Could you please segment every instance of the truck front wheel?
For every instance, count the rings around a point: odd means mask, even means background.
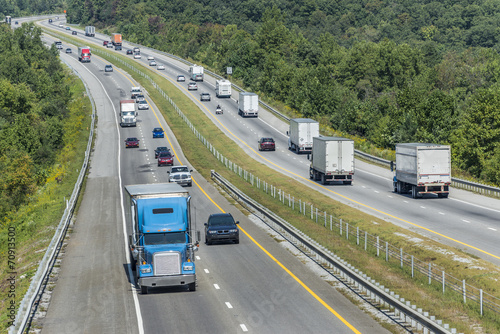
[[[141,294],[148,294],[148,286],[141,286]]]

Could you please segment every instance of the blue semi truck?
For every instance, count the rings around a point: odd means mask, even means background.
[[[150,287],[187,286],[190,291],[196,291],[196,276],[194,252],[198,249],[199,244],[200,232],[193,229],[191,220],[190,207],[191,197],[186,189],[174,183],[160,183],[155,184],[129,185],[125,187],[127,194],[128,205],[126,211],[126,218],[129,225],[133,227],[133,232],[129,237],[129,244],[132,266],[136,273],[137,284],[141,289],[141,294],[147,294]]]

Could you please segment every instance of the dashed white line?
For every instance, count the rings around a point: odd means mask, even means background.
[[[466,223],[470,223],[470,221],[463,219],[461,220]]]
[[[381,193],[379,191],[375,190],[373,191],[376,193]]]
[[[420,206],[420,208],[425,209],[427,208],[424,206]]]
[[[240,324],[240,326],[243,332],[247,332],[248,331],[247,327],[243,324]]]
[[[409,202],[405,200],[402,202],[407,203]]]
[[[393,198],[393,196],[389,195],[388,196],[389,198]]]
[[[207,273],[208,275],[209,271],[208,269],[204,269],[205,273]]]
[[[221,288],[217,285],[219,284],[213,284],[215,288],[215,289],[219,290]]]
[[[488,229],[493,231],[497,231],[497,229],[489,227]]]
[[[362,186],[362,188],[366,188],[366,186]]]
[[[230,309],[232,309],[233,308],[231,304],[229,302],[225,302],[226,306]]]
[[[197,259],[195,260],[200,260],[201,259],[198,255],[194,257]]]
[[[441,212],[437,212],[441,215],[445,215],[445,213]]]

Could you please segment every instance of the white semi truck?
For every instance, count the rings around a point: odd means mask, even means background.
[[[120,124],[122,127],[127,126],[131,126],[135,127],[137,122],[137,119],[136,104],[134,100],[121,100],[120,103]]]
[[[316,120],[301,118],[297,118],[295,119],[290,119],[290,124],[288,133],[289,137],[288,148],[293,151],[297,153],[305,152],[308,153],[312,151],[313,147],[313,137],[319,137],[319,124]]]
[[[313,137],[313,144],[310,169],[310,179],[317,181],[321,181],[322,185],[334,181],[340,182],[351,186],[354,174],[354,140],[338,137]]]
[[[85,36],[94,37],[95,37],[95,27],[93,26],[86,26],[85,29]]]
[[[215,91],[216,97],[220,98],[225,97],[231,97],[231,82],[227,80],[221,79],[223,80],[217,80],[216,83]]]
[[[194,81],[198,81],[203,82],[204,77],[204,69],[202,66],[194,65],[189,68],[190,79]]]
[[[254,93],[250,92],[239,92],[238,109],[238,114],[244,117],[258,117],[259,102],[258,95]]]
[[[394,192],[401,193],[410,193],[412,198],[423,197],[424,194],[436,194],[440,197],[447,198],[449,194],[449,190],[451,182],[451,149],[449,145],[443,145],[424,143],[401,143],[396,145],[396,161],[395,176],[393,182]]]

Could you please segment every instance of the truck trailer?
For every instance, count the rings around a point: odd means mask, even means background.
[[[134,100],[121,100],[120,103],[120,126],[122,127],[127,126],[131,126],[135,127],[137,122],[137,117],[136,104]]]
[[[189,69],[190,79],[194,81],[198,81],[203,82],[204,78],[204,69],[202,66],[194,65],[192,66],[190,66]]]
[[[95,27],[93,26],[86,26],[85,29],[85,36],[94,37],[95,37]]]
[[[189,192],[176,183],[157,183],[155,184],[129,185],[125,187],[128,197],[128,202],[126,216],[127,222],[132,228],[133,233],[129,236],[129,245],[132,269],[136,271],[136,278],[142,294],[147,294],[149,288],[155,287],[178,286],[187,286],[190,291],[196,291],[196,277],[194,252],[198,250],[200,233],[196,230],[196,237],[191,219],[190,206],[191,197]]]
[[[290,124],[288,133],[289,137],[288,146],[289,150],[295,151],[297,154],[303,152],[310,153],[313,148],[313,137],[319,137],[319,123],[311,119],[297,118],[295,119],[290,119]]]
[[[80,62],[91,62],[91,51],[89,46],[85,46],[83,47],[78,47],[78,58]]]
[[[410,193],[412,198],[423,197],[424,194],[437,194],[438,197],[447,198],[449,194],[449,190],[451,182],[451,149],[449,145],[442,145],[426,143],[401,143],[396,145],[396,168],[393,183],[394,192],[401,193]]]
[[[238,109],[238,114],[244,117],[258,117],[259,103],[258,95],[254,93],[250,92],[239,92]]]
[[[230,98],[231,96],[231,82],[227,80],[221,79],[223,80],[217,80],[216,82],[215,93],[218,98],[226,97]]]
[[[323,185],[333,181],[338,181],[348,185],[352,184],[354,173],[354,140],[338,137],[314,137],[312,150],[310,170],[310,178],[316,181],[320,181]]]
[[[121,50],[122,48],[122,35],[118,33],[112,33],[111,37],[111,41],[116,50]]]

